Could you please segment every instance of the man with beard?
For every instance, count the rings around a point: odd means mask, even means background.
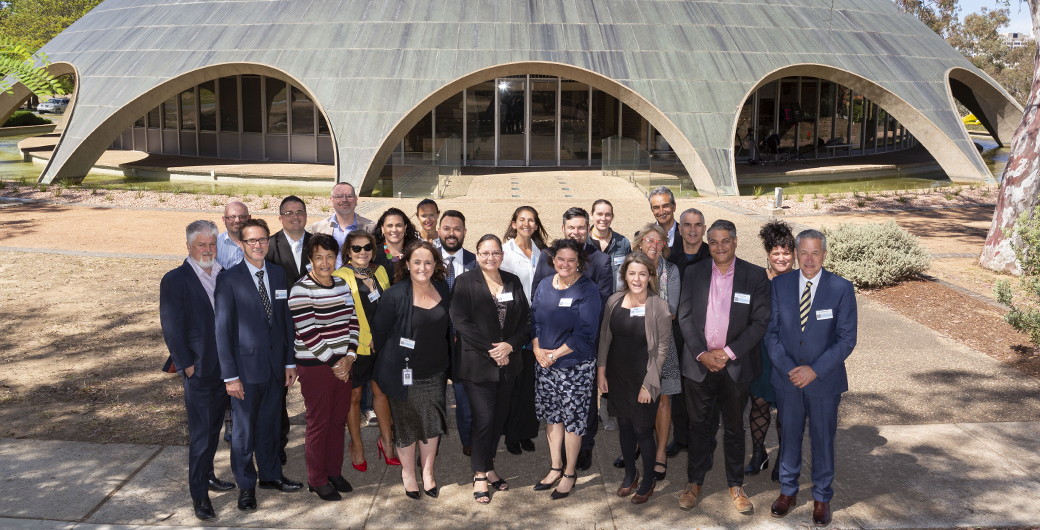
[[[478,268],[475,255],[471,252],[462,248],[466,234],[465,217],[461,212],[454,210],[448,210],[442,215],[438,229],[438,239],[441,255],[447,274],[446,279],[449,289],[453,288],[455,279],[464,272]],[[467,456],[471,456],[471,426],[472,420],[469,399],[461,382],[456,383],[453,378],[453,385],[456,401],[456,418],[460,441],[463,446],[463,453]]]
[[[223,269],[228,269],[236,265],[243,260],[243,253],[239,245],[241,238],[241,232],[245,222],[251,219],[247,206],[243,202],[235,201],[230,203],[225,208],[223,218],[226,231],[220,234],[217,241],[216,259]]]
[[[221,424],[229,397],[224,389],[217,352],[214,319],[214,292],[217,274],[223,269],[216,261],[218,229],[214,222],[199,220],[188,225],[186,231],[189,256],[182,265],[166,274],[160,284],[160,321],[164,339],[170,354],[163,371],[170,371],[172,365],[182,378],[189,433],[188,483],[196,517],[202,520],[213,519],[215,513],[207,491],[228,491],[235,487],[233,483],[223,481],[215,477],[213,462],[218,443]]]

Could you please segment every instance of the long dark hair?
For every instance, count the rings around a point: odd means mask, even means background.
[[[516,223],[518,217],[521,212],[526,211],[532,214],[538,228],[532,234],[532,241],[537,244],[539,248],[547,248],[546,240],[548,240],[548,235],[540,219],[538,212],[531,206],[520,206],[515,210],[510,223],[502,239],[504,241],[516,238],[517,232],[512,225]]]
[[[407,242],[402,256],[395,267],[394,276],[394,283],[396,283],[409,278],[410,276],[407,266],[413,253],[417,250],[421,248],[428,250],[433,256],[435,264],[435,269],[430,281],[438,282],[445,281],[447,273],[441,257],[441,253],[429,242],[421,239],[417,240],[414,239]]]
[[[377,245],[381,245],[385,244],[385,237],[382,231],[382,227],[387,217],[392,216],[398,216],[402,219],[405,226],[405,233],[403,239],[403,244],[407,246],[412,241],[419,238],[418,232],[414,225],[406,214],[401,210],[394,207],[389,208],[379,217],[373,232]]]

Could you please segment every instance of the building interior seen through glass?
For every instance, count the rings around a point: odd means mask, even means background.
[[[811,159],[873,154],[913,147],[918,144],[903,126],[875,103],[846,87],[830,81],[809,77],[790,77],[768,83],[757,90],[746,100],[738,116],[734,147],[736,162],[764,160],[783,154],[790,158]]]

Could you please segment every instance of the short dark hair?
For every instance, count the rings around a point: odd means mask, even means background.
[[[414,252],[421,248],[429,251],[433,255],[435,267],[433,275],[431,277],[431,281],[441,282],[446,280],[447,272],[442,260],[440,251],[433,246],[430,242],[419,239],[414,239],[409,241],[405,247],[402,256],[395,266],[394,275],[394,283],[408,279],[410,275],[407,264]]]
[[[446,210],[442,215],[440,219],[442,222],[445,217],[453,217],[461,220],[464,228],[466,223],[465,216],[460,212],[456,210]]]
[[[306,204],[301,198],[294,195],[291,195],[284,198],[281,202],[279,208],[279,214],[281,214],[283,209],[287,203],[292,202],[297,202],[301,203],[304,207],[304,211],[306,211]]]
[[[706,233],[709,234],[713,231],[720,230],[725,230],[730,233],[730,237],[735,238],[737,237],[737,231],[734,223],[730,221],[722,219],[720,219],[713,222],[711,226],[708,229]]]
[[[586,221],[586,225],[589,225],[590,221],[590,217],[587,211],[582,208],[578,207],[572,207],[564,212],[563,217],[563,223],[577,217],[582,217]]]
[[[482,244],[487,241],[494,241],[502,250],[502,243],[501,239],[497,236],[489,233],[484,235],[478,240],[476,244],[475,249],[479,249]]]
[[[566,238],[561,238],[553,241],[551,245],[545,249],[548,265],[554,269],[554,260],[558,252],[565,249],[571,250],[575,252],[578,258],[578,273],[583,274],[587,268],[588,260],[588,256],[584,248],[584,242],[579,242]]]
[[[270,237],[270,230],[266,221],[262,219],[253,218],[248,220],[244,223],[242,227],[242,231],[250,227],[260,227],[264,229],[267,237]]]
[[[779,247],[787,249],[789,251],[794,252],[795,248],[795,240],[791,228],[785,221],[779,220],[773,220],[763,226],[759,233],[759,235],[763,242],[766,253],[769,254],[774,248]]]
[[[333,252],[334,255],[338,255],[340,248],[338,243],[333,236],[326,234],[313,234],[306,245],[306,254],[309,260],[313,258],[318,249],[328,250]]]
[[[354,230],[347,235],[341,250],[342,263],[345,264],[350,263],[350,248],[354,243],[355,240],[362,239],[367,239],[374,247],[378,246],[374,236],[369,232],[362,230]],[[373,248],[373,259],[375,256],[375,248]]]

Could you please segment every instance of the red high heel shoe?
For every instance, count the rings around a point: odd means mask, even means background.
[[[358,471],[361,472],[367,472],[367,460],[362,462],[361,464],[354,464],[352,460],[351,461],[352,466]],[[348,444],[348,452],[352,447],[352,442]]]
[[[393,466],[400,466],[401,462],[396,458],[389,458],[384,451],[382,442],[380,437],[377,442],[378,454],[381,457],[385,460],[386,465]]]

